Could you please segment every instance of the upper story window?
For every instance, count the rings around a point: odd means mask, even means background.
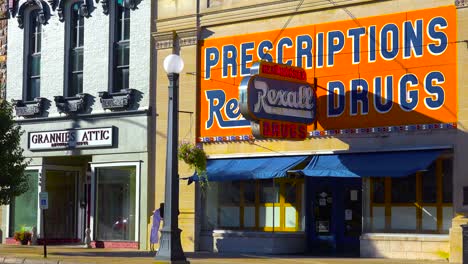
[[[39,10],[35,9],[30,12],[26,22],[28,23],[24,32],[25,54],[25,72],[26,72],[24,81],[25,85],[25,93],[24,98],[26,101],[30,101],[37,97],[40,97],[40,76],[41,54],[42,25],[39,19]]]
[[[130,9],[126,5],[124,0],[116,0],[111,3],[111,54],[111,63],[112,67],[110,79],[110,92],[119,92],[120,90],[129,88],[129,63],[130,41]]]
[[[66,63],[65,94],[70,97],[83,92],[83,55],[84,33],[84,18],[80,13],[82,3],[84,2],[80,1],[71,4],[68,8],[69,13],[66,17],[66,56]]]

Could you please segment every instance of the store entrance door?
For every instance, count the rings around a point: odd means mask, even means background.
[[[306,177],[307,199],[307,206],[306,230],[308,241],[308,248],[311,253],[318,255],[332,255],[359,256],[360,250],[359,245],[360,243],[359,238],[361,234],[362,224],[362,205],[361,198],[362,180],[359,178],[341,178],[329,177],[325,178],[313,177]]]
[[[65,243],[76,242],[77,237],[78,217],[78,212],[79,208],[77,198],[79,175],[79,170],[59,169],[45,169],[45,189],[48,193],[49,205],[46,211],[46,226],[47,238],[54,240],[59,243]]]

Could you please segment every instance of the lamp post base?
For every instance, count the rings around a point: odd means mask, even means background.
[[[181,244],[180,236],[181,230],[179,229],[172,230],[163,228],[161,231],[161,235],[160,246],[155,257],[155,264],[165,264],[169,263],[174,264],[188,264],[190,263],[186,258],[182,249]]]
[[[191,263],[187,260],[161,260],[157,259],[152,263],[155,264],[189,264]]]

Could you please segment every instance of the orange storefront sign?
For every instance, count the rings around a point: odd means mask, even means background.
[[[292,28],[252,34],[205,40],[201,47],[200,130],[198,134],[202,137],[250,135],[250,123],[242,117],[239,110],[238,95],[238,87],[243,77],[249,75],[252,64],[257,61],[264,60],[301,67],[306,70],[309,84],[317,77],[317,124],[308,126],[308,131],[315,130],[344,129],[457,122],[456,19],[456,8],[451,6],[388,15]]]

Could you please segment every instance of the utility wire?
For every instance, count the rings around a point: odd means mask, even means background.
[[[305,0],[301,0],[298,4],[295,9],[294,14],[290,15],[288,19],[285,23],[280,31],[277,35],[273,42],[273,46],[275,46],[275,44],[279,39],[282,34],[289,24],[294,16],[297,11],[298,13],[298,11],[302,5],[304,1]],[[263,55],[265,56],[269,54],[270,50],[269,50]],[[263,57],[259,60],[263,60],[265,58]]]
[[[354,23],[360,27],[364,27],[360,22],[358,18],[348,9],[339,5],[333,0],[326,0],[335,7],[342,9],[352,20]],[[273,46],[279,39],[284,31],[292,20],[295,14],[296,13],[289,15],[288,19],[278,33],[273,42]],[[452,44],[465,43],[468,45],[468,40],[457,40],[455,41],[447,42],[446,45]],[[399,64],[402,69],[408,70],[400,60],[395,58],[394,61]],[[298,12],[302,5],[305,0],[301,0],[296,7],[294,12]],[[380,47],[380,43],[373,35],[370,40],[376,42],[376,47]],[[263,60],[266,55],[270,54],[271,50],[268,50],[260,60]],[[211,71],[216,70],[221,70],[224,68],[222,67],[211,68]],[[339,53],[345,55],[348,54],[354,54],[354,52],[341,52]],[[235,65],[238,67],[243,66],[248,63],[240,63]],[[298,59],[298,57],[288,57],[284,60],[293,59]],[[319,77],[339,76],[337,75],[330,75],[328,76],[321,76]],[[422,47],[426,47],[430,44],[423,44]],[[323,53],[323,56],[326,57],[329,53]],[[437,65],[432,65],[434,66],[447,65],[445,64],[439,64]],[[380,49],[376,48],[376,52],[380,52]],[[202,70],[201,73],[206,73],[206,71]],[[366,35],[368,35],[367,27],[366,29]],[[403,50],[403,47],[400,47],[399,50]],[[238,84],[229,84],[234,86]],[[419,45],[414,47],[420,47]]]

